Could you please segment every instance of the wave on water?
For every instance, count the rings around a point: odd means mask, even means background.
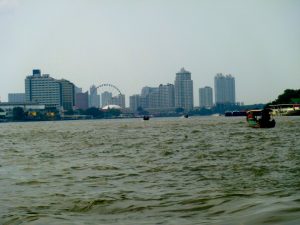
[[[296,138],[300,131],[300,117],[285,118],[280,116],[274,129],[252,129],[247,126],[244,118],[204,117],[192,117],[187,120],[176,118],[157,119],[153,118],[146,123],[140,120],[100,120],[1,124],[0,147],[0,224],[10,225],[17,224],[106,224],[120,224],[124,225],[145,224],[190,225],[194,224],[231,225],[300,225],[300,139]]]

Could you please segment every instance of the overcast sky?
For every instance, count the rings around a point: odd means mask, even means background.
[[[92,84],[110,83],[117,86],[127,96],[140,93],[142,86],[157,86],[162,83],[174,83],[175,73],[183,67],[191,72],[194,85],[195,105],[198,105],[198,88],[206,85],[213,87],[214,76],[218,73],[231,74],[235,77],[237,101],[241,101],[246,104],[263,103],[273,100],[287,88],[300,89],[300,0],[294,0],[178,0],[28,0],[0,0],[0,95],[2,101],[7,101],[7,93],[24,92],[24,79],[35,67],[57,79],[65,78],[87,91]]]

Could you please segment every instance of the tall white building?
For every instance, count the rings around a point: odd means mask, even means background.
[[[140,98],[140,105],[143,109],[150,108],[158,108],[159,106],[159,88],[155,87],[150,87],[146,86],[142,88]]]
[[[61,91],[61,87],[59,82],[53,78],[46,74],[41,75],[41,71],[39,70],[33,70],[33,74],[26,77],[25,82],[25,98],[26,102],[36,102],[41,104],[45,104],[46,107],[60,107],[62,104]]]
[[[157,88],[155,88],[152,92],[147,95],[148,101],[148,107],[146,108],[156,109],[160,108],[160,102],[159,89]]]
[[[141,91],[141,95],[142,97],[146,97],[150,94],[154,92],[158,92],[158,88],[156,87],[150,87],[147,86],[143,87]]]
[[[93,84],[90,88],[89,103],[89,107],[94,107],[99,108],[100,106],[100,95],[98,95],[97,91],[97,87],[94,85]]]
[[[173,84],[171,84],[161,85],[163,84],[159,85],[159,107],[163,109],[166,108],[171,108],[175,107],[175,88]]]
[[[229,74],[229,75],[224,76],[222,73],[218,73],[215,77],[214,79],[215,93],[215,103],[218,104],[223,104],[234,103],[236,102],[235,95],[235,78]]]
[[[40,104],[44,104],[47,108],[52,107],[59,108],[61,107],[66,110],[70,110],[75,104],[75,88],[74,84],[68,81],[63,79],[61,80],[57,80],[51,77],[47,74],[42,75],[40,70],[34,69],[32,75],[27,76],[25,80],[25,102],[35,102]]]
[[[141,106],[140,101],[140,95],[136,95],[138,94],[130,96],[129,100],[130,108],[132,111],[137,111],[137,109]]]
[[[193,99],[193,82],[191,79],[191,73],[183,68],[177,73],[176,72],[175,87],[175,107],[178,108],[184,108],[184,110],[188,111],[193,109],[194,104]]]
[[[213,105],[213,91],[211,87],[205,86],[207,87],[201,88],[199,90],[199,105],[200,107],[211,108]]]
[[[115,105],[117,105],[124,109],[125,107],[125,95],[121,94],[120,94],[116,96],[111,97],[113,98],[112,99],[111,103]]]
[[[101,107],[104,107],[108,105],[112,104],[112,93],[107,91],[106,91],[102,93],[101,96]]]

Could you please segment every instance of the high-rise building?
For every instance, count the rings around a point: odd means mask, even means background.
[[[133,95],[129,97],[130,109],[133,111],[137,111],[137,109],[141,106],[140,101],[140,95],[136,95],[138,94],[134,95]]]
[[[58,108],[63,105],[62,104],[61,91],[61,86],[59,82],[55,79],[46,74],[41,75],[41,71],[39,70],[33,70],[33,74],[26,77],[25,82],[25,98],[26,102],[36,102],[41,104],[45,104],[46,107],[54,107]]]
[[[150,108],[158,108],[159,104],[159,98],[158,93],[159,95],[159,89],[155,87],[151,87],[145,86],[147,87],[143,87],[141,91],[141,96],[140,100],[141,106],[143,109]]]
[[[215,77],[214,79],[215,93],[215,103],[218,104],[223,104],[234,103],[236,102],[235,97],[235,78],[229,74],[229,75],[224,76],[222,73],[218,73]]]
[[[111,98],[111,104],[120,106],[120,107],[124,109],[125,107],[125,95],[121,94],[118,95]]]
[[[60,80],[58,80],[61,86],[61,106],[62,106],[64,110],[72,110],[75,105],[75,85],[69,81],[64,79]]]
[[[77,87],[76,85],[75,88],[75,94],[80,93],[82,93],[82,88]]]
[[[147,96],[140,96],[140,107],[142,107],[144,109],[149,108],[149,97]]]
[[[119,96],[119,106],[124,109],[126,108],[125,96],[126,95],[122,94],[117,95]]]
[[[25,102],[25,93],[9,93],[8,96],[8,102],[11,103],[18,103]]]
[[[142,88],[141,92],[141,96],[144,97],[148,96],[151,92],[155,91],[156,88],[154,87],[150,87],[146,86]]]
[[[146,86],[142,88],[141,92],[141,96],[144,97],[145,97],[154,92],[158,92],[158,88],[156,87],[150,87]]]
[[[112,104],[112,93],[107,91],[106,91],[102,93],[101,96],[101,107],[104,107],[108,105]]]
[[[90,88],[90,92],[89,101],[90,99],[89,103],[89,107],[94,107],[99,108],[100,106],[100,95],[98,95],[97,91],[97,87],[94,85],[93,84]]]
[[[84,110],[88,109],[88,93],[87,91],[84,93],[76,93],[76,102],[75,100],[76,104],[75,105],[77,109],[81,109]]]
[[[226,79],[227,93],[227,98],[226,100],[231,103],[236,103],[235,86],[235,79],[231,74],[227,74],[229,75],[226,75]]]
[[[161,85],[163,84],[159,85],[159,107],[162,108],[171,108],[175,107],[175,89],[173,84]]]
[[[201,88],[199,90],[199,105],[200,107],[211,108],[213,105],[213,92],[211,87],[205,86],[207,87]]]
[[[175,87],[175,107],[178,108],[182,108],[187,111],[192,110],[194,105],[193,100],[193,82],[191,79],[191,73],[182,68],[177,74],[176,72]]]
[[[47,74],[42,75],[40,70],[34,69],[32,75],[27,76],[25,80],[25,102],[35,102],[41,104],[45,104],[46,108],[53,107],[58,108],[62,107],[62,109],[67,110],[71,110],[75,104],[75,88],[74,84],[69,81],[64,79],[58,80],[54,79]]]
[[[173,84],[169,84],[165,85],[162,84],[158,86],[160,87],[147,87],[147,86],[142,88],[141,95],[134,95],[130,97],[130,107],[134,112],[138,107],[142,107],[144,109],[148,109],[160,111],[158,110],[163,109],[167,109],[174,108],[175,103],[174,102],[174,86]]]
[[[150,92],[147,97],[148,99],[148,108],[155,109],[159,109],[160,107],[160,102],[159,89],[157,88],[156,87],[155,91]]]

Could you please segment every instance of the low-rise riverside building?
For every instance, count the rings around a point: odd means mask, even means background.
[[[13,113],[13,109],[18,107],[23,109],[24,112],[38,112],[45,111],[46,107],[45,104],[41,104],[32,102],[26,102],[14,103],[4,102],[0,102],[0,109],[2,109],[5,113],[6,117],[12,117]]]

